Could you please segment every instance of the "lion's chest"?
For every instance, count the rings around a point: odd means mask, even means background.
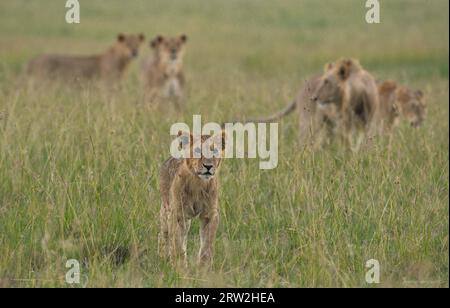
[[[185,193],[190,195],[190,200],[185,203],[185,210],[190,219],[197,216],[208,210],[212,203],[211,193],[208,188],[200,189],[196,189],[193,192],[191,187],[186,187]]]
[[[200,187],[194,183],[183,183],[176,181],[172,188],[171,203],[175,204],[179,207],[177,210],[183,213],[184,217],[187,219],[191,219],[209,210],[213,206],[214,202],[215,194],[213,189],[209,186]],[[172,198],[177,198],[179,202],[173,202],[176,201]]]
[[[205,208],[206,208],[204,203],[200,202],[191,202],[186,208],[186,213],[188,217],[189,218],[193,218],[198,216],[202,213],[204,212]]]
[[[163,97],[168,97],[181,96],[181,86],[179,81],[178,78],[174,77],[170,77],[165,80],[162,90],[162,93]]]

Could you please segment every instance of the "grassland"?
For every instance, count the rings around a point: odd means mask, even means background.
[[[65,10],[63,1],[15,1],[0,1],[0,286],[65,287],[66,259],[79,259],[82,265],[82,286],[95,287],[231,286],[236,287],[365,287],[365,261],[374,258],[381,263],[381,287],[449,286],[449,258],[449,156],[448,1],[399,0],[382,2],[381,25],[369,25],[364,21],[365,9],[362,1],[267,1],[166,1],[160,0],[144,1],[94,0],[81,2],[81,25],[69,25],[64,22]],[[176,271],[157,257],[156,249],[160,198],[158,190],[158,167],[169,154],[170,124],[181,120],[191,123],[193,114],[201,114],[206,122],[269,114],[280,108],[294,95],[305,78],[321,70],[324,64],[342,56],[356,57],[379,79],[391,78],[424,90],[429,104],[428,117],[424,126],[415,130],[403,124],[390,151],[383,140],[377,140],[375,148],[352,155],[338,144],[313,152],[300,150],[296,140],[297,121],[293,115],[280,122],[280,165],[272,171],[260,171],[256,160],[228,159],[221,170],[221,224],[218,232],[213,270],[206,275],[196,270]],[[114,39],[118,32],[143,32],[147,35],[188,33],[189,39],[185,62],[188,82],[188,105],[182,116],[140,102],[137,70],[140,60],[134,63],[120,90],[105,93],[91,86],[76,89],[59,84],[33,88],[23,78],[23,67],[30,58],[40,52],[94,53],[103,51]],[[193,265],[198,247],[198,225],[195,221],[190,236],[189,253]]]

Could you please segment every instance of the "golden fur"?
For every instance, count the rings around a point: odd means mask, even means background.
[[[378,120],[379,100],[377,86],[371,74],[364,70],[356,60],[348,59],[343,59],[334,63],[326,65],[323,73],[306,81],[296,97],[289,105],[279,112],[267,118],[246,121],[250,122],[269,122],[278,120],[297,109],[299,113],[299,139],[302,146],[309,145],[320,146],[325,140],[338,135],[343,136],[354,151],[358,149],[364,135],[372,131]],[[357,135],[356,144],[352,139],[353,135]]]
[[[162,256],[169,256],[175,262],[181,259],[186,263],[186,255],[187,237],[192,219],[198,216],[201,222],[200,229],[200,237],[201,243],[198,258],[200,263],[208,263],[212,261],[214,240],[219,221],[218,200],[219,184],[216,176],[221,164],[221,158],[214,157],[206,158],[202,153],[200,158],[170,158],[164,162],[160,170],[160,191],[162,199],[160,214],[161,231],[159,235],[159,251]],[[180,148],[186,148],[192,153],[201,151],[201,146],[194,143],[192,135],[179,132]],[[219,151],[217,144],[221,144],[220,154],[224,151],[225,137],[222,133],[220,136],[202,136],[201,145],[207,142],[215,151]]]
[[[334,104],[329,104],[325,106],[319,106],[312,98],[321,81],[322,75],[318,75],[305,82],[305,83],[296,98],[296,105],[299,115],[299,141],[301,146],[311,145],[314,147],[318,147],[325,142],[329,142],[336,132],[340,118],[338,107]]]
[[[142,78],[146,95],[151,100],[158,98],[173,98],[177,108],[180,108],[184,97],[184,93],[185,79],[183,71],[183,60],[187,36],[183,34],[177,37],[169,38],[159,35],[150,42],[150,46],[153,50],[153,55],[147,58],[143,65],[142,74]]]
[[[56,79],[60,78],[72,80],[85,79],[91,80],[96,78],[110,80],[115,80],[120,79],[133,58],[137,57],[139,48],[145,38],[143,34],[132,35],[119,34],[114,45],[110,47],[107,51],[101,54],[88,56],[50,55],[46,54],[38,56],[31,60],[28,66],[28,74],[39,78],[43,77],[52,79]]]
[[[317,108],[329,108],[334,105],[338,118],[336,118],[334,123],[336,127],[335,131],[339,133],[350,146],[353,151],[357,151],[365,136],[373,133],[378,124],[379,118],[379,97],[377,85],[372,75],[361,67],[358,61],[351,59],[341,59],[335,63],[327,65],[323,74],[318,82],[311,100],[317,104]]]
[[[406,119],[412,127],[419,127],[425,119],[426,115],[426,105],[423,99],[423,92],[420,90],[413,90],[405,86],[399,85],[394,81],[386,81],[379,83],[378,87],[380,99],[380,115],[381,119],[380,124],[380,131],[389,134],[399,123],[401,118]]]
[[[325,139],[331,137],[334,133],[339,115],[335,106],[331,104],[326,107],[318,108],[318,105],[311,98],[317,87],[321,79],[321,75],[316,75],[316,76],[306,81],[301,88],[296,97],[293,101],[280,111],[268,117],[264,118],[246,120],[245,122],[251,122],[266,123],[280,120],[280,119],[296,110],[299,112],[299,140],[301,146],[307,146],[311,145],[315,147],[320,146]]]

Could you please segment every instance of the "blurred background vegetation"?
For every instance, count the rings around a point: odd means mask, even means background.
[[[0,1],[0,286],[64,286],[65,260],[75,258],[82,262],[82,286],[235,286],[254,287],[367,286],[364,281],[366,259],[377,258],[382,266],[382,286],[448,286],[448,83],[449,5],[447,0],[409,0],[381,1],[381,24],[366,24],[364,1],[268,0],[208,0],[132,0],[81,0],[81,23],[73,26],[65,22],[65,0],[32,1]],[[374,150],[364,150],[354,157],[337,144],[315,152],[303,151],[296,144],[297,118],[293,116],[281,120],[279,166],[275,170],[260,172],[256,160],[227,160],[222,169],[221,214],[213,271],[206,274],[193,269],[179,273],[158,258],[155,250],[159,216],[158,167],[169,154],[169,126],[176,121],[191,121],[193,114],[201,114],[205,121],[217,121],[269,114],[282,107],[295,95],[304,79],[322,70],[324,64],[343,56],[357,58],[378,79],[393,79],[425,91],[430,111],[424,127],[416,131],[403,124],[390,151],[381,139]],[[185,61],[188,91],[187,107],[184,113],[164,112],[139,101],[138,69],[142,60],[150,51],[147,44],[123,81],[123,88],[107,94],[94,88],[74,89],[61,84],[30,88],[23,75],[25,65],[34,56],[43,52],[75,54],[101,53],[114,42],[118,32],[133,33],[144,32],[148,41],[158,34],[171,35],[185,33],[189,36]],[[193,263],[198,247],[198,226],[196,222],[191,232],[189,251]]]

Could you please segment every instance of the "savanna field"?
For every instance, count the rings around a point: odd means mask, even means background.
[[[64,1],[16,1],[0,1],[0,287],[65,287],[66,260],[77,259],[81,267],[81,287],[374,287],[365,282],[366,260],[377,259],[382,267],[379,287],[449,287],[449,281],[449,50],[449,5],[447,0],[420,1],[414,0],[381,1],[381,24],[366,24],[364,1],[355,0],[335,1],[292,0],[272,1],[174,1],[154,0],[118,1],[81,1],[81,24],[66,24]],[[372,146],[354,154],[337,142],[314,151],[301,148],[297,140],[298,115],[291,115],[281,120],[279,126],[279,163],[275,170],[260,170],[258,159],[226,159],[220,172],[221,190],[219,199],[221,220],[216,239],[214,264],[210,272],[199,271],[195,265],[199,242],[199,221],[193,221],[188,244],[190,270],[175,270],[157,255],[160,199],[158,174],[160,165],[170,154],[170,125],[180,121],[192,124],[192,114],[201,114],[203,122],[216,122],[268,115],[282,108],[294,96],[305,79],[321,71],[325,63],[343,57],[355,57],[378,79],[392,79],[424,91],[429,111],[423,127],[414,130],[405,121],[397,131],[391,149],[385,140],[377,138]],[[146,34],[146,42],[118,89],[106,90],[91,84],[76,88],[62,82],[38,86],[25,77],[26,62],[39,53],[89,54],[102,52],[113,44],[118,32]],[[188,34],[185,67],[187,86],[187,106],[181,115],[167,106],[157,106],[142,102],[138,73],[141,62],[150,51],[148,41],[158,34],[177,35]]]

